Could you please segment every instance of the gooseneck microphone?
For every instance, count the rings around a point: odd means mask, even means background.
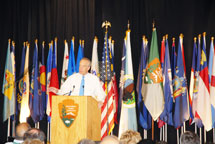
[[[73,91],[74,93],[75,85],[73,85],[73,89],[70,91],[69,96],[70,96]]]
[[[66,95],[70,96],[73,91],[74,93],[75,85],[73,85],[73,89],[68,92],[63,94],[63,96]]]

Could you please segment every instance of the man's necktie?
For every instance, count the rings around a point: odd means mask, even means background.
[[[82,78],[81,82],[79,95],[82,96],[84,95],[84,82],[85,84],[84,80],[84,76],[82,76]]]

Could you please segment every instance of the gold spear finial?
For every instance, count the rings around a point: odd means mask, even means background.
[[[146,38],[146,36],[144,34],[142,37],[142,40],[145,40]]]
[[[98,44],[98,39],[96,35],[94,38]]]
[[[180,36],[182,38],[185,36],[181,33]]]
[[[45,47],[45,41],[43,41],[42,44],[43,47]]]
[[[152,30],[155,31],[155,20],[153,18],[152,26]]]
[[[111,41],[112,40],[112,36],[109,36],[109,40]]]
[[[12,46],[15,47],[15,43],[16,42],[12,41]]]
[[[206,36],[206,32],[203,32],[203,36]]]
[[[75,41],[75,37],[73,35],[72,37],[72,41],[74,42]]]
[[[128,24],[127,25],[129,31],[130,28],[130,23],[128,19]]]
[[[196,44],[197,39],[198,38],[194,37],[194,41]]]
[[[166,39],[168,39],[168,34],[165,35]]]
[[[52,44],[52,42],[49,43],[49,48],[51,48]]]
[[[38,42],[38,39],[35,39],[35,44],[39,43]]]
[[[83,39],[81,43],[82,47],[84,47],[84,41]]]
[[[113,39],[112,41],[113,45],[115,41]]]
[[[172,41],[175,42],[175,38],[173,36]]]

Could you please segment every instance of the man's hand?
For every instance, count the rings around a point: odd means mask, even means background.
[[[103,104],[103,102],[102,101],[98,101],[98,108],[101,108]]]

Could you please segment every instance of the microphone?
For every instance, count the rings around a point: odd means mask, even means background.
[[[71,94],[74,90],[75,89],[75,85],[73,85],[73,89],[70,91],[69,95],[71,95]]]
[[[66,95],[70,96],[73,91],[74,91],[75,87],[75,85],[73,85],[73,89],[68,92],[63,94],[63,96]]]
[[[71,91],[68,92],[63,94],[63,96],[67,95],[68,97],[70,95]]]

